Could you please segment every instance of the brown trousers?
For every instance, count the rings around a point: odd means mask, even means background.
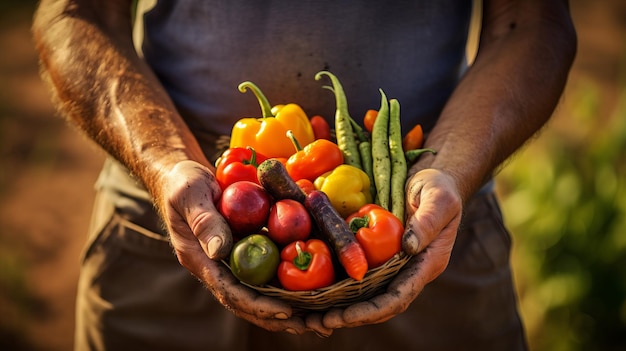
[[[237,318],[217,303],[209,292],[178,263],[166,236],[154,232],[159,227],[156,223],[137,225],[146,219],[122,213],[113,205],[116,194],[102,190],[97,195],[91,231],[82,263],[77,303],[76,350],[273,350],[344,350],[429,350],[488,350],[509,351],[526,349],[525,335],[517,310],[517,304],[509,263],[511,239],[504,227],[495,196],[491,193],[476,196],[466,207],[466,214],[447,270],[424,290],[406,312],[383,324],[336,330],[331,337],[324,339],[311,333],[301,336],[265,331]]]

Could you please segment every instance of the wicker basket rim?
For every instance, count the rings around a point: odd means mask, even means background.
[[[368,282],[374,278],[397,273],[406,263],[411,257],[401,252],[395,255],[384,264],[368,271],[362,280],[358,281],[349,277],[323,288],[315,290],[299,291],[290,291],[271,285],[256,286],[241,282],[245,285],[260,292],[288,296],[293,298],[304,297],[302,298],[321,297],[330,294],[335,294],[345,289],[358,289],[366,286]]]

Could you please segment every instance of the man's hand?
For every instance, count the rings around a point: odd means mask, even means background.
[[[448,265],[462,215],[462,200],[454,180],[450,175],[433,169],[425,169],[412,176],[407,183],[407,209],[408,219],[403,240],[403,249],[407,254],[415,255],[399,273],[389,285],[386,292],[367,301],[355,304],[343,309],[332,309],[324,315],[312,315],[307,318],[307,326],[322,335],[329,335],[333,329],[381,323],[405,311],[426,285],[442,273]]]
[[[231,250],[233,241],[230,229],[227,223],[217,210],[215,204],[221,193],[219,186],[210,169],[194,161],[184,161],[177,164],[163,179],[159,207],[166,223],[175,252],[181,264],[205,284],[218,301],[237,316],[270,331],[285,331],[295,334],[305,333],[305,324],[301,318],[291,316],[292,310],[286,303],[259,294],[239,282],[220,260],[227,258]]]

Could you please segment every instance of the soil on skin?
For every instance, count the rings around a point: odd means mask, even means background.
[[[104,157],[103,153],[55,114],[48,91],[39,78],[37,60],[31,37],[30,28],[35,1],[13,2],[0,0],[0,349],[13,350],[68,350],[72,348],[75,289],[81,252],[85,239],[94,194],[93,186]],[[603,93],[617,97],[617,82],[626,52],[626,2],[619,0],[594,1],[590,0],[573,0],[571,6],[579,37],[579,53],[572,72],[572,82],[578,79],[592,79],[603,85]]]

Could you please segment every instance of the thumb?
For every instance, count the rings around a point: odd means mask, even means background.
[[[415,255],[423,250],[444,231],[456,231],[460,222],[462,211],[462,201],[451,178],[438,171],[428,169],[422,171],[410,179],[407,185],[407,208],[408,218],[402,242],[403,250],[411,255]]]
[[[212,201],[208,201],[199,194],[197,199],[191,199],[189,210],[185,217],[190,229],[197,239],[206,255],[213,260],[219,260],[227,258],[232,248],[233,242],[231,231],[225,219],[219,213]]]
[[[177,250],[184,247],[190,248],[200,246],[203,252],[211,259],[218,260],[226,258],[231,250],[233,242],[231,231],[226,221],[217,210],[215,203],[219,198],[221,191],[218,184],[210,170],[198,163],[190,161],[185,161],[178,164],[171,170],[168,183],[165,188],[166,200],[166,221],[170,226],[172,242]]]

